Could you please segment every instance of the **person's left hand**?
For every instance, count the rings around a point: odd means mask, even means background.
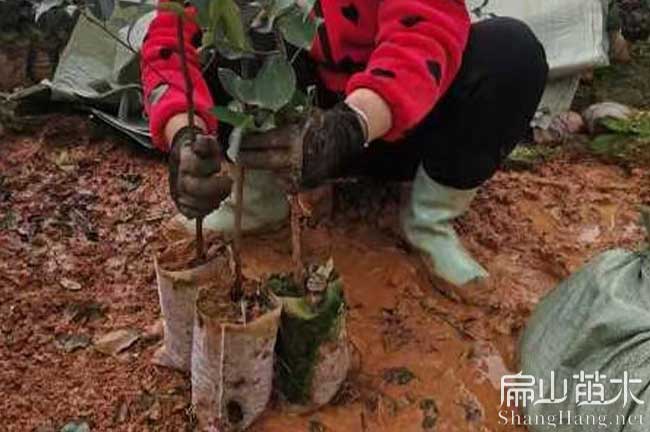
[[[288,179],[293,187],[299,189],[307,189],[317,187],[327,180],[335,179],[345,176],[354,161],[362,152],[367,139],[367,127],[363,118],[345,103],[341,103],[326,111],[315,109],[305,122],[286,126],[264,133],[245,136],[242,140],[237,161],[247,168],[256,169],[271,170]]]

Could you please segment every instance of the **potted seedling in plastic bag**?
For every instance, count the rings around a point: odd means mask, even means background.
[[[270,278],[266,285],[282,299],[283,307],[280,329],[276,351],[276,380],[279,393],[283,400],[287,402],[291,411],[307,411],[315,409],[329,402],[334,396],[347,376],[351,363],[351,355],[346,326],[346,307],[343,292],[343,285],[331,259],[325,265],[319,266],[312,265],[306,269],[304,287],[294,283],[294,278],[286,276],[275,276]]]
[[[264,410],[271,395],[273,379],[274,353],[282,306],[277,297],[267,289],[262,289],[259,283],[248,280],[243,281],[242,294],[238,302],[232,300],[232,292],[223,287],[237,283],[233,265],[227,268],[233,269],[229,276],[201,288],[196,301],[196,318],[194,322],[192,353],[192,404],[200,430],[221,431],[242,430],[249,426]]]
[[[164,334],[163,346],[154,354],[153,363],[187,372],[190,372],[192,343],[196,301],[200,287],[220,281],[227,288],[223,273],[231,274],[231,252],[228,247],[216,239],[210,238],[207,243],[207,252],[203,259],[196,259],[196,239],[185,239],[169,245],[165,251],[158,255],[154,259],[160,305],[163,318]]]

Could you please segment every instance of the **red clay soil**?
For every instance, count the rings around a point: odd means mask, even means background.
[[[274,405],[251,429],[256,432],[352,431],[499,431],[511,428],[499,425],[499,377],[516,369],[516,340],[538,299],[590,257],[610,247],[635,247],[642,239],[634,206],[650,202],[650,173],[647,166],[617,166],[576,151],[566,151],[528,171],[499,173],[480,193],[471,210],[457,225],[467,246],[493,274],[492,291],[478,295],[480,306],[459,305],[429,285],[416,256],[408,252],[395,234],[396,212],[393,205],[371,221],[344,216],[320,223],[304,232],[307,256],[325,261],[331,254],[344,279],[350,310],[349,329],[356,353],[356,367],[334,404],[308,416],[289,416]],[[153,366],[149,360],[160,342],[159,313],[152,257],[161,240],[157,229],[175,213],[167,194],[166,167],[161,157],[116,139],[92,138],[87,123],[73,118],[57,118],[36,135],[0,138],[0,375],[2,430],[51,432],[76,419],[86,420],[93,431],[190,431],[189,382],[184,375]],[[246,275],[253,278],[291,269],[289,229],[268,236],[245,239],[244,262]],[[87,341],[120,328],[137,328],[144,333],[138,342],[113,358],[97,352]],[[66,353],[65,341],[82,341],[79,348]]]

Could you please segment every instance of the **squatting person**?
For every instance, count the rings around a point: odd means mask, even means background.
[[[412,193],[401,214],[401,227],[406,241],[423,256],[434,282],[462,293],[485,282],[488,274],[464,249],[450,223],[466,211],[480,186],[492,176],[528,128],[545,87],[548,69],[543,47],[527,25],[512,18],[495,18],[472,24],[463,0],[317,0],[314,13],[323,19],[307,61],[308,80],[317,84],[320,108],[301,141],[303,158],[300,170],[304,187],[314,187],[332,179],[354,176],[370,176],[387,181],[413,179]],[[189,141],[187,106],[183,86],[165,84],[183,82],[177,35],[177,15],[160,10],[151,25],[143,46],[142,77],[153,142],[161,150],[170,151],[170,183],[172,196],[182,214],[176,220],[192,230],[191,218],[205,214],[204,228],[224,232],[232,232],[234,222],[230,183],[224,180],[214,149],[218,126],[209,109],[215,105],[208,85],[218,77],[202,75],[197,50],[202,35],[195,23],[186,19],[184,32],[199,133],[193,146]],[[244,144],[240,155],[243,165],[259,170],[248,171],[245,187],[243,230],[262,233],[284,222],[290,210],[277,176],[287,167],[289,147],[256,148],[249,158]],[[194,13],[188,5],[185,13]]]

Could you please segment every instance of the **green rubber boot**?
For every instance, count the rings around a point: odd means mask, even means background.
[[[282,227],[289,215],[289,206],[286,195],[278,180],[270,171],[247,170],[245,174],[243,199],[242,232],[245,234],[271,232]],[[204,230],[217,232],[226,235],[234,233],[234,190],[229,197],[223,201],[219,208],[204,218],[203,225]],[[195,231],[195,220],[189,220],[179,213],[172,222],[176,226],[182,226],[184,230],[193,235]]]
[[[405,239],[420,253],[434,283],[445,290],[464,298],[463,289],[482,284],[488,276],[487,271],[470,256],[461,243],[451,223],[456,218],[465,213],[478,190],[460,190],[442,185],[429,178],[421,165],[413,183],[410,202],[401,212],[401,226]]]

